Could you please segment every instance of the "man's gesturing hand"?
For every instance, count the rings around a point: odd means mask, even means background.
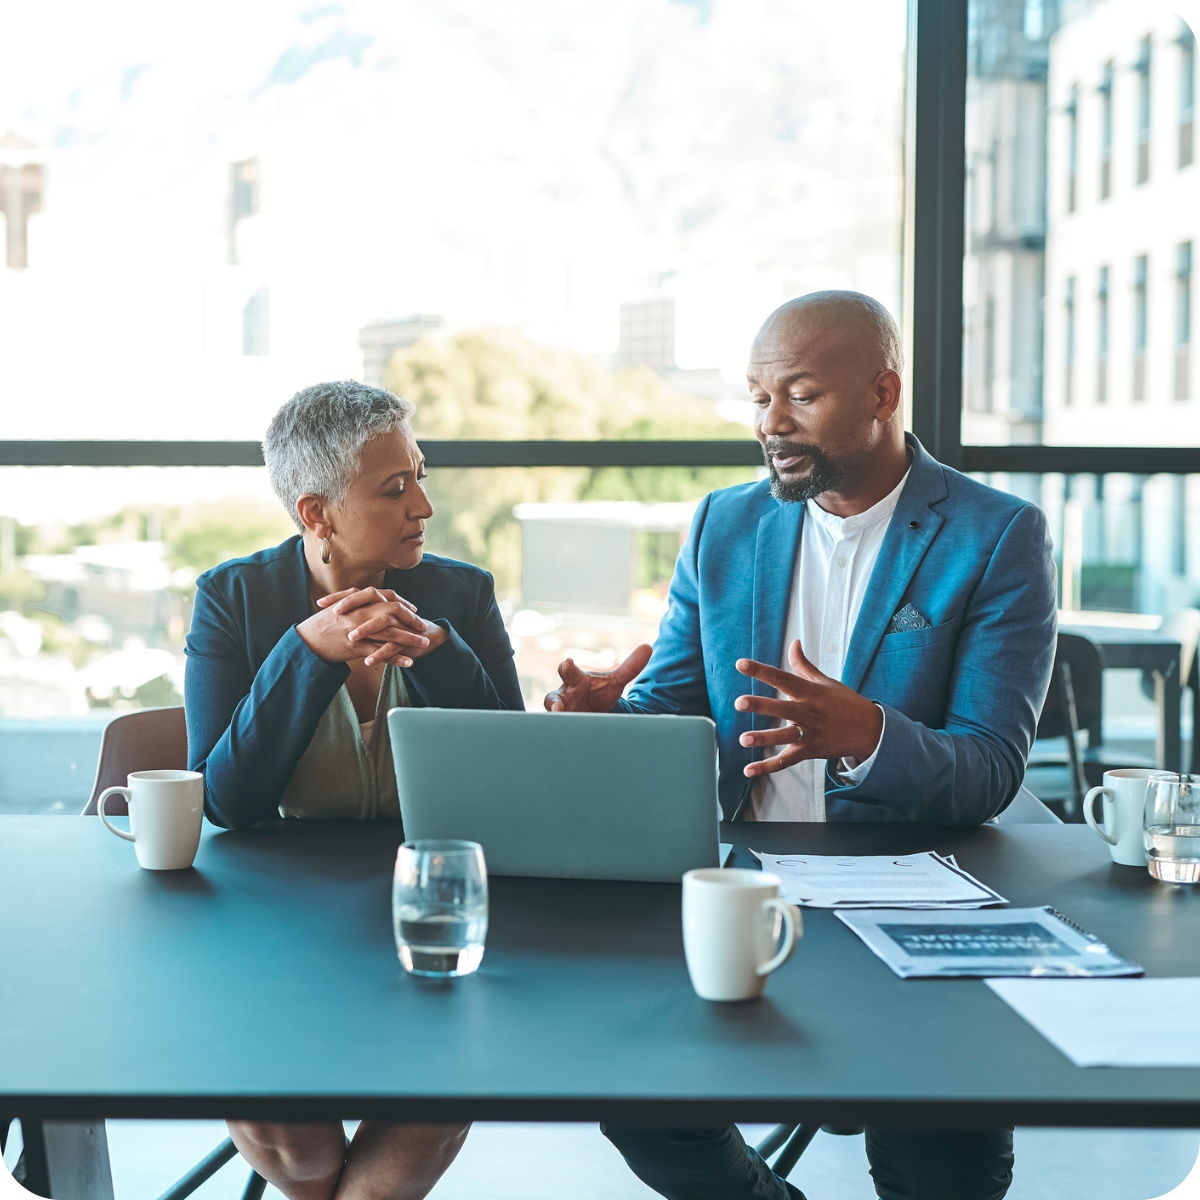
[[[594,672],[584,671],[568,657],[557,667],[563,686],[545,696],[544,705],[548,712],[589,712],[606,713],[613,709],[627,684],[637,677],[645,667],[652,654],[652,647],[643,643],[632,651],[620,665],[607,671]]]
[[[794,674],[748,659],[737,660],[737,670],[778,690],[779,699],[744,694],[734,702],[738,711],[759,713],[785,722],[780,727],[744,733],[740,740],[744,747],[784,746],[781,752],[745,766],[744,775],[754,777],[777,772],[804,760],[852,757],[864,761],[876,750],[883,728],[883,715],[879,707],[845,685],[822,674],[805,657],[798,639],[789,646],[788,657]]]

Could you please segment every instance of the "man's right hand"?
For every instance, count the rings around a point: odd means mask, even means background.
[[[549,712],[583,712],[606,713],[612,711],[626,686],[642,672],[651,657],[653,647],[644,643],[632,651],[620,665],[607,671],[592,672],[583,670],[568,657],[557,667],[563,686],[545,696],[544,705]]]

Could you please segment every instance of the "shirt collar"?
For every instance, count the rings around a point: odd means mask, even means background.
[[[904,476],[892,491],[870,508],[859,514],[841,518],[821,508],[815,499],[809,499],[806,504],[808,516],[824,529],[836,537],[846,537],[872,526],[890,517],[897,506],[899,499],[911,472],[911,464]]]

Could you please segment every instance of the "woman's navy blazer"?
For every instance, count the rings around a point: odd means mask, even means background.
[[[205,812],[214,825],[244,829],[278,813],[279,802],[326,709],[350,674],[347,664],[322,661],[302,640],[294,627],[312,614],[301,538],[296,536],[273,548],[221,564],[200,576],[186,649],[185,704],[190,768],[205,775]],[[384,584],[415,604],[421,616],[445,628],[449,635],[443,644],[402,672],[412,705],[453,708],[524,709],[511,648],[495,599],[492,576],[472,565],[427,554],[415,568],[387,571]]]

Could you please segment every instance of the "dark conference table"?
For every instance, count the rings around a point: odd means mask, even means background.
[[[1078,1069],[977,980],[901,981],[827,911],[804,910],[806,934],[793,960],[771,978],[763,1001],[722,1005],[700,1001],[690,988],[682,952],[679,885],[492,878],[488,947],[478,975],[446,984],[407,977],[396,959],[390,919],[390,878],[400,830],[393,822],[279,822],[244,834],[206,830],[194,870],[158,874],[139,870],[131,848],[90,817],[0,817],[0,888],[4,957],[0,989],[0,1113],[93,1123],[104,1117],[448,1120],[452,1119],[677,1122],[812,1120],[931,1127],[981,1127],[993,1124],[1200,1127],[1200,1069]],[[1016,905],[1051,904],[1155,976],[1200,975],[1200,890],[1156,884],[1144,870],[1113,866],[1102,843],[1084,826],[1015,826],[954,831],[925,826],[744,824],[722,826],[742,865],[756,864],[743,850],[875,853],[936,849],[950,854]]]

